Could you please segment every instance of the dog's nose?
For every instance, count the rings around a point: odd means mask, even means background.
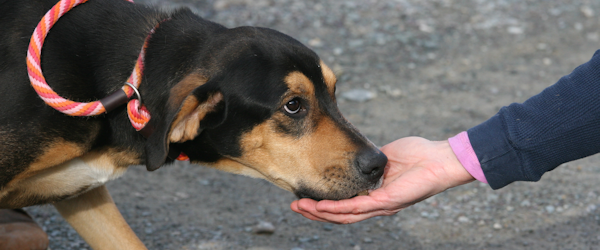
[[[379,149],[373,149],[368,148],[360,150],[356,158],[356,166],[361,174],[366,178],[370,180],[378,180],[382,175],[386,164],[388,160],[385,154],[383,154]]]

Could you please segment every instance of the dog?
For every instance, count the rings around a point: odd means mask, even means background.
[[[27,76],[26,55],[30,38],[38,22],[58,0],[0,1],[0,98],[0,208],[15,208],[43,204],[53,204],[59,212],[94,249],[146,249],[122,218],[103,184],[122,175],[130,165],[145,165],[150,172],[172,162],[179,152],[186,154],[191,163],[215,168],[228,172],[265,179],[301,198],[305,197],[318,200],[350,198],[366,190],[376,188],[383,174],[387,159],[385,155],[343,117],[337,107],[335,92],[336,76],[314,52],[293,38],[271,29],[255,27],[228,28],[201,18],[187,9],[165,12],[123,0],[91,0],[75,8],[62,17],[50,31],[43,48],[41,63],[45,78],[55,91],[65,98],[80,101],[90,101],[100,99],[121,88],[129,75],[150,30],[155,29],[145,48],[145,67],[139,93],[152,117],[148,124],[154,129],[146,136],[136,131],[129,123],[125,105],[96,117],[74,117],[63,114],[44,103],[33,89]]]

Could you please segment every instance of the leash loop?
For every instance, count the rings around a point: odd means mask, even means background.
[[[41,68],[41,53],[44,42],[50,30],[59,18],[76,6],[89,0],[61,0],[49,10],[38,24],[31,37],[26,60],[28,75],[32,86],[43,101],[48,105],[61,112],[70,116],[95,116],[103,114],[121,104],[124,98],[121,93],[116,92],[101,100],[90,102],[77,102],[63,98],[59,95],[47,84]],[[133,70],[125,85],[121,88],[129,100],[135,92],[139,100],[130,100],[127,106],[129,118],[134,128],[139,131],[150,121],[150,114],[146,108],[141,102],[141,96],[137,89],[140,85],[143,72],[145,51],[149,38],[153,34],[155,29],[154,28],[146,38]],[[110,102],[110,110],[105,107],[106,102]],[[132,3],[134,0],[125,0]]]
[[[138,100],[140,101],[138,102],[142,102],[141,96],[137,88],[132,84],[128,82],[125,82],[125,85],[127,85],[132,88],[136,95]]]

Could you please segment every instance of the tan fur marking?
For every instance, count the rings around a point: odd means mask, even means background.
[[[77,197],[53,204],[59,212],[65,219],[92,248],[97,250],[110,249],[125,249],[138,250],[147,249],[131,229],[119,211],[105,186],[101,186],[92,190]]]
[[[38,171],[36,174],[26,178],[21,177],[10,182],[6,186],[0,193],[0,208],[16,208],[50,202],[77,195],[88,191],[122,175],[126,170],[129,165],[140,164],[139,155],[130,152],[113,149],[106,149],[89,152],[80,157],[72,159],[66,162]]]
[[[297,71],[294,71],[286,76],[284,80],[286,83],[292,94],[305,96],[306,97],[313,97],[315,92],[313,83],[304,74]]]
[[[329,117],[325,116],[319,118],[318,124],[314,131],[300,138],[296,138],[276,132],[276,120],[285,118],[277,115],[272,119],[257,126],[252,130],[242,136],[241,143],[243,154],[240,158],[225,159],[209,165],[210,166],[225,171],[265,179],[286,190],[293,191],[299,186],[300,182],[308,183],[316,189],[325,192],[335,192],[346,189],[351,190],[343,185],[353,178],[349,163],[353,156],[356,149],[346,136]]]
[[[73,158],[80,156],[85,152],[85,149],[76,143],[68,142],[63,139],[57,139],[56,141],[47,146],[45,152],[32,163],[26,170],[15,177],[11,182],[17,182],[22,179],[28,178],[50,167],[55,166]]]
[[[200,122],[209,112],[213,110],[219,102],[223,99],[223,95],[219,92],[212,95],[203,103],[199,103],[195,96],[189,96],[185,101],[171,126],[170,136],[169,137],[171,142],[182,142],[194,139],[198,134]]]
[[[321,60],[320,64],[322,71],[322,72],[324,79],[325,82],[331,95],[334,95],[335,87],[335,85],[337,81],[337,79],[335,75],[331,69],[322,61]]]
[[[194,89],[206,83],[207,79],[203,76],[197,73],[192,73],[186,77],[181,81],[174,86],[170,91],[169,101],[170,108],[174,109],[178,109],[181,104],[189,95]]]

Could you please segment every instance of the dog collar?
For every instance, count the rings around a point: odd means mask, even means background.
[[[141,104],[138,90],[143,73],[144,65],[145,50],[149,39],[157,28],[152,29],[146,38],[133,70],[125,85],[119,90],[100,100],[92,102],[77,102],[63,98],[51,89],[45,79],[41,67],[41,52],[44,41],[49,31],[59,18],[76,6],[88,0],[61,0],[47,12],[37,26],[31,38],[27,54],[27,68],[30,81],[32,86],[41,98],[46,104],[63,113],[72,116],[94,116],[104,114],[121,105],[127,103],[127,112],[132,125],[137,131],[141,131],[146,125],[151,118],[150,114],[143,104]],[[137,93],[139,99],[131,99],[134,93]],[[132,2],[132,0],[126,0]]]
[[[27,53],[27,69],[31,85],[43,101],[48,105],[61,112],[70,116],[97,116],[108,112],[126,103],[128,116],[132,126],[146,138],[153,132],[153,128],[147,125],[151,117],[149,112],[141,102],[141,97],[137,89],[139,88],[143,74],[144,66],[145,51],[149,40],[161,23],[157,24],[149,33],[145,40],[133,70],[130,76],[123,87],[115,92],[100,100],[92,102],[77,102],[63,98],[54,91],[47,83],[43,75],[41,67],[41,55],[42,47],[46,37],[50,30],[57,21],[61,17],[77,5],[87,2],[87,0],[61,0],[47,12],[38,24],[31,38]],[[169,153],[169,158],[180,160],[190,160],[182,151],[172,148]],[[137,95],[137,99],[131,99],[134,93]],[[128,1],[133,3],[133,0],[125,0]]]

